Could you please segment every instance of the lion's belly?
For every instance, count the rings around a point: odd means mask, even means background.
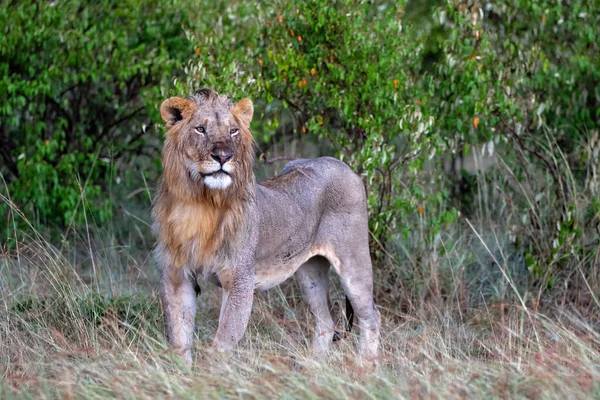
[[[313,257],[318,256],[322,256],[329,260],[336,271],[339,267],[339,260],[330,247],[326,245],[313,245],[300,254],[287,260],[276,257],[269,258],[257,261],[255,272],[255,290],[267,290],[283,282],[289,278],[306,262]]]
[[[267,290],[282,283],[294,274],[302,264],[315,255],[315,252],[310,249],[306,249],[293,257],[280,257],[282,256],[269,257],[263,260],[257,260],[255,273],[254,276],[254,287],[258,290]]]
[[[297,269],[308,259],[305,254],[303,254],[287,261],[277,260],[265,260],[262,262],[257,263],[254,278],[254,286],[256,290],[267,290],[282,283],[296,272]]]

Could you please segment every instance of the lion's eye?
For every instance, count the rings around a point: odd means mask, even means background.
[[[239,133],[239,129],[237,128],[231,128],[230,130],[230,134],[231,136],[235,136]]]
[[[204,127],[200,126],[195,128],[195,132],[200,135],[202,135],[206,133],[206,131]]]

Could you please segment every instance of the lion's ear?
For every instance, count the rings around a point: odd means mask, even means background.
[[[171,97],[163,102],[160,109],[161,117],[165,122],[168,129],[175,125],[176,123],[189,116],[193,111],[195,107],[194,102],[178,97]]]
[[[234,105],[231,111],[233,115],[240,119],[246,126],[250,126],[252,120],[253,114],[253,105],[252,101],[248,98],[244,98],[238,102]]]

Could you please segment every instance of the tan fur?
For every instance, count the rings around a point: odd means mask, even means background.
[[[253,141],[249,128],[253,113],[252,101],[244,99],[235,104],[227,97],[202,88],[187,99],[174,97],[166,100],[161,107],[161,114],[168,128],[163,153],[163,176],[153,203],[154,229],[159,241],[154,256],[162,269],[161,296],[170,344],[190,362],[196,304],[195,297],[198,292],[197,274],[201,274],[223,287],[223,296],[218,329],[212,345],[221,350],[231,349],[242,337],[249,319],[254,290],[266,290],[296,274],[303,294],[315,319],[314,351],[323,353],[329,348],[334,327],[327,303],[329,265],[333,266],[355,311],[361,331],[360,353],[370,357],[377,356],[379,340],[379,314],[373,302],[372,287],[372,269],[368,245],[368,224],[366,210],[366,196],[361,179],[339,160],[328,158],[293,161],[278,176],[257,185],[252,171],[254,158]]]

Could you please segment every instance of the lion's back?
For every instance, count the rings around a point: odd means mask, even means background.
[[[330,157],[321,157],[312,159],[299,159],[289,162],[277,176],[260,183],[261,186],[279,193],[284,198],[289,198],[293,201],[311,208],[316,211],[320,209],[337,209],[349,206],[358,206],[359,211],[366,210],[366,195],[362,180],[347,164],[340,160]]]

